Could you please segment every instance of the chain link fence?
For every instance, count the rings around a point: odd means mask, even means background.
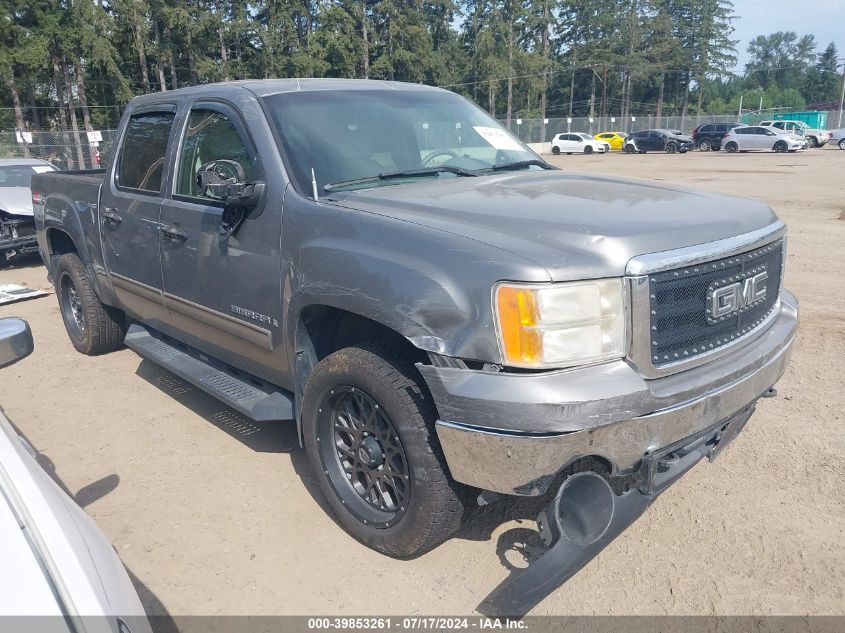
[[[550,142],[553,136],[560,133],[579,132],[594,135],[601,132],[621,132],[630,133],[642,130],[655,129],[679,130],[686,134],[691,134],[692,130],[702,124],[723,122],[727,123],[740,121],[737,114],[707,115],[667,116],[657,117],[653,116],[615,117],[585,117],[532,119],[512,117],[509,129],[526,143],[541,143]],[[827,112],[828,128],[835,129],[838,119],[838,111]],[[507,120],[499,118],[500,123],[507,127]],[[771,114],[762,114],[760,120],[767,118]]]
[[[101,130],[90,135],[84,131],[75,132],[71,131],[32,131],[20,132],[13,130],[0,131],[0,158],[32,158],[46,160],[62,170],[77,169],[94,169],[107,164],[116,135],[116,130]]]

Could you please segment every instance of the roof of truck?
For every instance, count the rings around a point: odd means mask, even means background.
[[[182,96],[193,93],[224,93],[228,90],[236,91],[246,90],[259,97],[290,92],[329,90],[336,91],[359,90],[400,90],[445,91],[440,88],[413,83],[380,80],[327,78],[290,78],[286,79],[243,80],[197,85],[164,92],[149,93],[136,98],[137,102],[158,101],[173,95]]]

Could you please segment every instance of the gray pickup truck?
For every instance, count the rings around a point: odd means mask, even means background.
[[[125,111],[110,164],[104,171],[38,174],[32,180],[38,240],[71,341],[81,353],[98,354],[126,345],[257,421],[294,420],[322,492],[337,521],[359,541],[390,556],[411,557],[432,548],[457,531],[467,504],[505,503],[519,496],[540,497],[538,523],[546,553],[494,590],[488,602],[504,613],[523,612],[578,570],[643,512],[656,496],[703,457],[713,458],[735,437],[787,367],[798,321],[797,299],[782,287],[787,229],[767,205],[650,182],[562,172],[549,165],[483,111],[449,91],[402,83],[328,79],[251,81],[202,86],[137,97]]]

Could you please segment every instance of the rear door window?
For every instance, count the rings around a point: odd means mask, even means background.
[[[117,170],[117,182],[118,186],[148,193],[158,194],[161,188],[166,158],[167,147],[176,112],[145,112],[131,116],[126,129]]]

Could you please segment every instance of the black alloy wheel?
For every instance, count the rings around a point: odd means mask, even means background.
[[[699,150],[703,152],[709,151],[712,149],[712,145],[710,141],[708,139],[704,139],[700,141],[699,146]]]
[[[410,474],[404,448],[395,427],[386,412],[370,395],[358,388],[342,385],[331,390],[320,405],[316,422],[320,456],[326,476],[344,506],[362,523],[376,527],[388,527],[400,520],[409,506],[411,489],[409,478]]]
[[[65,322],[73,337],[81,339],[85,336],[85,321],[84,310],[81,298],[70,275],[66,272],[62,274],[59,285],[61,307]]]

